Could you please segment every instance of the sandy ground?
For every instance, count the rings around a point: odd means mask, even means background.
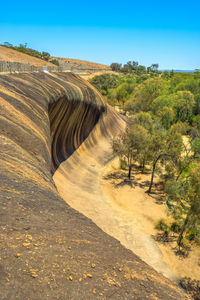
[[[130,200],[126,207],[123,201],[114,193],[115,189],[109,181],[104,178],[106,174],[105,171],[110,171],[110,164],[104,169],[112,155],[111,145],[107,137],[99,136],[94,146],[90,152],[85,149],[79,148],[78,153],[75,152],[72,156],[61,164],[55,173],[53,178],[60,195],[69,205],[89,218],[99,227],[105,232],[119,240],[125,247],[131,250],[144,261],[156,270],[172,280],[177,280],[175,274],[171,271],[163,260],[162,253],[154,240],[151,236],[151,230],[153,230],[153,221],[149,220],[147,228],[149,232],[146,232],[139,217],[145,212],[145,206],[149,199],[143,199],[143,193],[140,198],[140,208],[137,204],[137,211],[133,202],[131,210],[129,207]],[[77,153],[79,157],[77,161]],[[143,219],[147,218],[144,215]]]
[[[149,237],[154,236],[159,232],[155,228],[156,222],[161,218],[169,218],[167,215],[167,209],[164,201],[161,192],[154,190],[151,196],[145,193],[150,176],[147,174],[142,174],[134,170],[132,176],[132,187],[126,179],[127,172],[119,170],[119,163],[117,159],[114,159],[111,163],[106,166],[101,181],[101,186],[104,193],[110,200],[111,204],[118,207],[124,213],[124,217],[128,219],[132,218],[141,225],[140,230]],[[193,279],[200,279],[200,249],[197,247],[192,247],[192,251],[190,251],[188,257],[184,258],[177,255],[175,253],[176,242],[164,243],[156,242],[157,245],[162,253],[163,259],[173,273],[179,278],[187,276]]]

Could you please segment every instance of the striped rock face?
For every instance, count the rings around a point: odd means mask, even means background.
[[[112,157],[109,144],[112,138],[124,130],[126,123],[118,114],[104,104],[102,97],[95,89],[82,79],[70,73],[22,73],[20,74],[0,75],[0,162],[1,166],[0,181],[0,284],[0,299],[109,299],[186,299],[186,295],[176,286],[141,260],[132,252],[124,247],[115,239],[107,234],[95,225],[92,221],[69,206],[67,199],[75,196],[76,185],[80,192],[91,188],[90,178],[84,178],[84,183],[79,181],[79,174],[83,174],[87,158],[103,167]],[[73,185],[74,193],[65,189],[70,180]],[[61,197],[58,190],[65,191],[65,202]],[[90,174],[96,175],[91,165]],[[55,178],[57,189],[52,177],[53,173]]]

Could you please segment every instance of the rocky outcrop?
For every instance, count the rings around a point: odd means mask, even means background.
[[[104,104],[102,97],[94,88],[77,76],[70,73],[56,73],[50,74],[41,72],[0,75],[0,126],[1,130],[0,139],[1,154],[0,159],[1,166],[0,181],[0,224],[1,228],[0,237],[0,284],[0,299],[7,299],[111,299],[186,299],[186,295],[175,285],[153,269],[124,247],[115,239],[108,235],[96,226],[92,221],[73,209],[60,197],[52,178],[52,174],[64,160],[73,155],[73,165],[68,164],[68,170],[64,177],[75,182],[76,178],[70,178],[70,168],[75,168],[76,162],[85,152],[89,152],[98,139],[102,138],[108,139],[119,133],[125,124],[119,115]],[[80,172],[77,168],[77,178]]]
[[[55,171],[62,161],[66,160],[80,145],[88,136],[98,121],[102,113],[106,109],[103,107],[101,108],[89,103],[81,101],[67,101],[64,97],[49,106],[49,115],[50,123],[52,160],[52,172]]]

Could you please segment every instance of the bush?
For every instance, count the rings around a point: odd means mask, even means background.
[[[197,233],[193,230],[190,230],[186,236],[187,239],[190,240],[190,241],[195,239]]]
[[[125,160],[121,160],[120,163],[120,169],[121,169],[125,170],[127,166],[127,164]]]
[[[90,80],[90,83],[96,87],[103,95],[107,95],[109,90],[109,89],[116,88],[120,83],[120,76],[112,74],[109,74],[105,73],[107,74],[98,75],[94,77]]]
[[[179,233],[181,229],[181,227],[175,220],[170,226],[171,231],[173,231],[175,233]]]
[[[55,59],[51,60],[50,59],[50,63],[54,64],[58,66],[59,66],[59,61]]]
[[[168,232],[169,230],[169,228],[164,219],[160,219],[156,224],[155,227],[156,229],[161,231]]]
[[[198,243],[199,243],[200,235],[200,229],[199,231],[197,227],[193,227],[195,228],[191,228],[186,235],[186,238],[191,241],[194,240]]]

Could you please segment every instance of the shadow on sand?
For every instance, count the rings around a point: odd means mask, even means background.
[[[163,191],[163,185],[160,183],[155,183],[152,188],[152,190],[150,194],[148,193],[148,189],[150,182],[150,176],[151,172],[149,170],[144,173],[142,173],[140,169],[137,166],[133,171],[130,180],[127,175],[127,170],[126,172],[122,170],[113,172],[104,176],[103,179],[106,180],[110,181],[110,182],[114,187],[115,188],[119,188],[124,186],[128,186],[132,188],[138,187],[145,190],[145,191],[150,197],[154,199],[156,204],[162,205],[166,200]],[[149,179],[142,179],[143,175],[145,175],[149,176]],[[138,175],[142,175],[139,178]]]

